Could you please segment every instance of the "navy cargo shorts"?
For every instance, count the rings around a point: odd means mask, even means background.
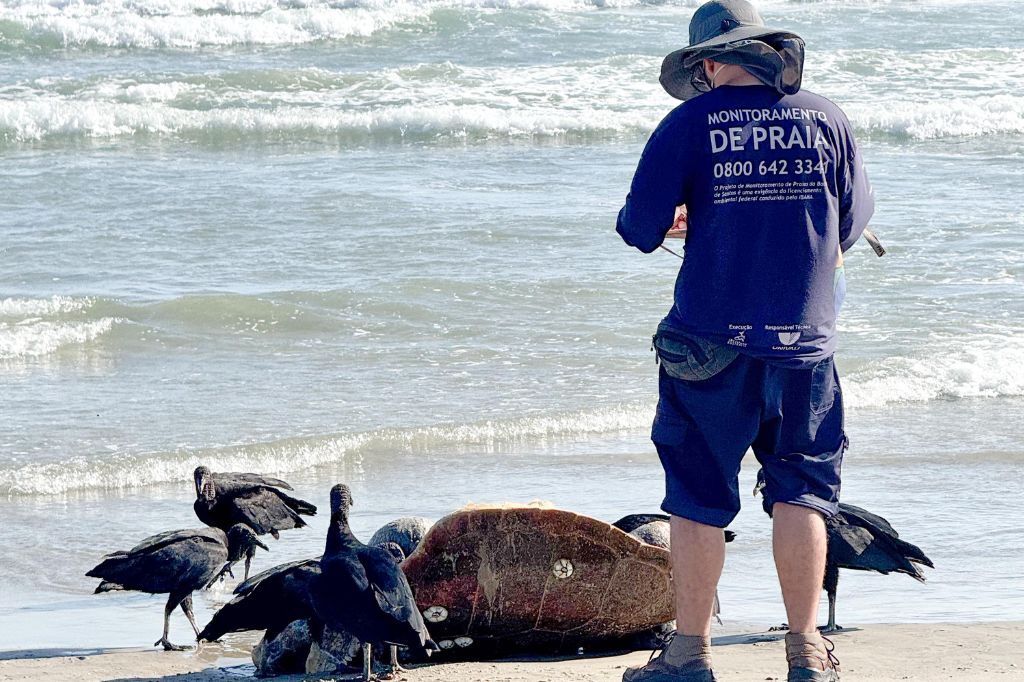
[[[841,466],[847,440],[844,432],[842,394],[832,357],[822,360],[810,369],[785,369],[688,335],[676,336],[675,356],[656,343],[661,361],[659,401],[651,435],[666,474],[666,494],[662,507],[665,512],[708,525],[726,527],[740,510],[738,479],[741,460],[751,447],[764,472],[763,508],[770,514],[774,504],[780,502],[813,508],[828,517],[838,512]]]

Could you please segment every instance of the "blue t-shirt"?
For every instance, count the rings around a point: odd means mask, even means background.
[[[625,242],[648,254],[658,248],[672,224],[676,205],[686,204],[688,215],[685,257],[676,282],[674,306],[665,320],[674,328],[732,347],[736,350],[784,367],[807,368],[834,353],[836,342],[836,268],[840,249],[847,250],[861,235],[874,210],[873,195],[846,117],[836,104],[806,91],[782,96],[769,86],[720,86],[677,107],[661,122],[646,145],[625,204],[618,216],[617,230]]]

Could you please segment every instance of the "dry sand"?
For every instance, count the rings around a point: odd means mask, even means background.
[[[1024,636],[1024,622],[944,625],[875,625],[846,631],[833,636],[842,665],[844,682],[857,681],[886,682],[899,680],[1024,681],[1024,650],[1019,643]],[[251,673],[251,666],[232,666],[219,645],[206,645],[199,653],[167,653],[151,650],[92,652],[45,651],[0,653],[0,680],[46,680],[52,682],[89,682],[103,680],[167,680],[175,682],[202,682],[234,680]],[[412,682],[619,682],[624,667],[645,662],[649,654],[638,652],[625,655],[595,658],[541,659],[434,665],[413,669],[403,678]],[[722,682],[760,682],[785,679],[781,632],[716,637],[714,650],[716,671]],[[358,680],[358,676],[335,676],[330,679]]]

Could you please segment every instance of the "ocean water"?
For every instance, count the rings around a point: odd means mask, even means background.
[[[646,136],[674,103],[656,84],[661,56],[684,43],[694,0],[4,0],[0,10],[0,649],[144,646],[159,636],[162,599],[140,595],[90,596],[95,582],[82,576],[103,554],[165,529],[193,526],[191,472],[196,465],[279,474],[322,508],[332,483],[345,480],[355,489],[355,529],[365,537],[389,518],[407,514],[438,517],[468,502],[544,500],[610,520],[660,503],[660,467],[647,437],[657,389],[649,336],[669,305],[678,261],[668,254],[640,255],[618,241],[613,223]],[[923,586],[903,576],[846,575],[840,580],[839,621],[847,625],[892,621],[983,621],[1019,618],[1024,609],[1024,497],[1024,239],[1024,48],[1017,2],[1009,0],[772,0],[759,3],[769,23],[794,29],[808,40],[806,86],[835,100],[850,114],[880,201],[873,225],[891,253],[879,260],[861,243],[849,255],[839,365],[849,406],[844,499],[884,515],[938,565]],[[725,622],[763,628],[784,619],[770,558],[770,526],[752,497],[737,521],[721,590]],[[327,520],[322,513],[308,529],[285,533],[254,567],[320,553]],[[199,598],[199,621],[229,595],[223,587]],[[172,635],[187,641],[189,627],[176,615]]]

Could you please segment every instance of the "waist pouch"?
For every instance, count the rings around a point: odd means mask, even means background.
[[[662,322],[652,340],[652,348],[656,353],[656,360],[670,377],[687,381],[702,381],[717,375],[736,359],[739,353],[728,346],[711,342],[705,339],[682,332]]]

